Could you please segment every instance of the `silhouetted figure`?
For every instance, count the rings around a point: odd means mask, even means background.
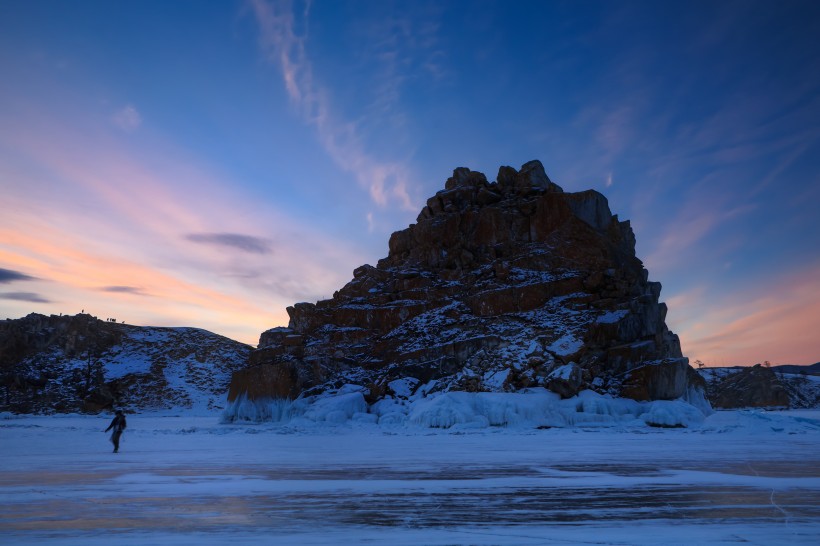
[[[110,439],[114,446],[114,453],[118,453],[120,438],[126,427],[126,419],[122,411],[117,409],[116,414],[111,423],[104,432],[107,432],[113,428],[113,432]]]

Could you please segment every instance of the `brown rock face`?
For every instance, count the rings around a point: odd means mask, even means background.
[[[595,191],[565,193],[547,177],[540,162],[532,160],[519,170],[501,166],[496,182],[490,183],[483,174],[458,167],[443,189],[427,201],[415,224],[390,236],[389,255],[375,266],[366,265],[354,270],[353,279],[329,300],[289,306],[290,325],[262,333],[259,348],[250,355],[251,366],[270,366],[252,372],[271,379],[262,393],[252,386],[248,375],[235,374],[230,396],[294,396],[352,383],[371,386],[371,392],[385,392],[384,385],[398,378],[413,377],[434,390],[507,390],[539,386],[556,389],[568,397],[584,387],[619,394],[628,372],[654,363],[661,375],[635,371],[624,393],[643,399],[671,398],[687,389],[689,376],[677,337],[665,326],[666,306],[658,301],[661,284],[648,281],[648,274],[634,252],[635,239],[629,223],[611,214],[606,197]],[[571,363],[571,374],[558,379],[553,372]],[[641,391],[640,378],[651,384]]]
[[[687,358],[670,359],[654,363],[645,364],[630,371],[621,388],[621,396],[641,401],[650,400],[671,400],[679,398],[686,394],[686,389],[691,385],[701,389],[705,388],[705,383],[700,377],[688,364]]]
[[[714,407],[725,409],[729,409],[749,407],[789,407],[790,401],[787,391],[778,379],[774,371],[758,364],[752,367],[746,368],[725,378],[709,389],[710,400]]]
[[[228,402],[234,402],[241,394],[253,400],[264,397],[283,398],[295,398],[299,393],[300,384],[298,371],[293,362],[281,362],[276,364],[264,364],[238,371],[233,374],[228,397]]]

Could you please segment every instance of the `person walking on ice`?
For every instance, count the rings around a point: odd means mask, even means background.
[[[104,432],[107,432],[113,428],[113,432],[110,439],[114,446],[113,453],[118,453],[120,438],[126,427],[126,419],[122,411],[117,409],[116,414],[111,423]]]

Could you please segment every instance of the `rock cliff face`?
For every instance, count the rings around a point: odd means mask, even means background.
[[[21,319],[0,321],[0,410],[22,413],[91,412],[114,406],[131,411],[179,408],[213,409],[224,405],[224,393],[233,372],[246,366],[251,347],[200,329],[141,327],[99,320],[89,315],[62,316],[31,314]]]
[[[291,398],[353,383],[369,386],[372,401],[390,393],[390,381],[408,377],[427,390],[508,391],[543,385],[567,398],[586,388],[646,400],[678,398],[703,385],[682,355],[678,338],[665,327],[666,306],[658,301],[662,285],[648,280],[648,273],[634,253],[635,239],[629,223],[611,214],[606,198],[595,190],[567,194],[547,177],[540,162],[532,160],[519,170],[502,166],[492,184],[481,173],[458,167],[441,191],[427,201],[415,224],[390,236],[389,255],[374,266],[364,265],[354,271],[352,280],[329,300],[289,306],[290,326],[264,332],[250,358],[251,368],[233,376],[229,401],[243,394],[251,398],[266,396]]]
[[[714,407],[728,409],[750,407],[789,407],[790,403],[789,397],[785,389],[776,376],[775,372],[758,364],[752,367],[745,368],[738,372],[727,376],[717,383],[710,390],[709,395]]]

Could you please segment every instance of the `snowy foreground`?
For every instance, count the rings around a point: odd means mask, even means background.
[[[573,426],[538,427],[532,401],[501,411],[498,400],[461,397],[425,410],[409,408],[390,419],[368,418],[341,408],[356,397],[347,396],[324,408],[273,408],[286,413],[280,422],[220,424],[220,415],[181,416],[152,414],[130,415],[119,455],[112,453],[104,430],[111,416],[0,416],[0,544],[15,544],[409,544],[820,544],[820,411],[726,411],[695,419],[685,428],[651,428],[642,417],[652,411],[668,419],[690,410],[643,406],[630,415],[598,420],[584,418]],[[498,427],[482,414],[507,415],[511,422]],[[435,415],[449,428],[429,428]]]

